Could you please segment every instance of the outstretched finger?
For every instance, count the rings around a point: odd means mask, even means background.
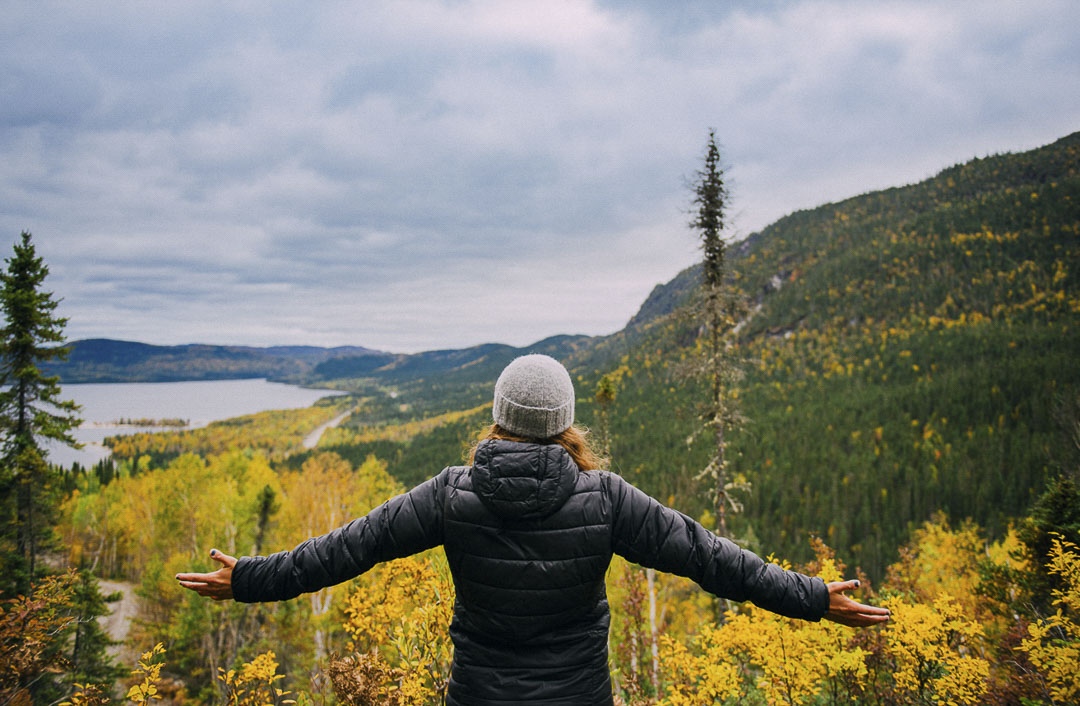
[[[830,615],[825,617],[832,621],[850,627],[867,627],[888,622],[890,618],[888,614],[883,615],[879,614],[858,613],[853,615]]]
[[[866,603],[855,603],[856,606],[859,606],[859,613],[862,615],[884,615],[887,617],[893,613],[887,608],[882,608],[879,606],[867,606]]]
[[[232,597],[231,592],[227,587],[217,584],[181,581],[179,582],[182,587],[195,591],[198,595],[211,598],[215,600],[224,600]]]
[[[221,563],[224,568],[232,568],[237,562],[236,558],[221,552],[215,549],[211,549],[210,556],[212,559]]]
[[[850,591],[860,587],[861,583],[858,579],[844,581],[832,582],[827,585],[830,593]]]
[[[835,594],[831,597],[830,604],[830,610],[841,614],[850,615],[857,615],[862,614],[887,616],[891,614],[887,608],[879,607],[861,603],[841,594]]]

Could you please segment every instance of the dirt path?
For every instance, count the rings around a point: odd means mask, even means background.
[[[99,579],[101,593],[107,596],[118,591],[123,595],[119,601],[105,604],[111,611],[109,615],[100,617],[99,622],[110,638],[118,643],[107,648],[107,653],[114,658],[120,665],[133,666],[138,656],[138,651],[126,643],[130,630],[132,621],[137,615],[137,597],[132,583]]]
[[[318,427],[305,437],[303,443],[304,449],[311,449],[315,448],[322,435],[327,429],[336,427],[352,413],[351,409],[323,424]]]

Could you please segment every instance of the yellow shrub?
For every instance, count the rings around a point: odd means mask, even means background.
[[[454,589],[444,555],[440,552],[429,553],[397,560],[377,567],[364,576],[359,586],[348,596],[343,627],[350,638],[348,649],[360,653],[369,653],[369,660],[376,660],[368,671],[383,681],[377,687],[367,686],[394,703],[403,706],[421,706],[438,701],[448,684],[452,652],[449,629],[454,603]]]
[[[158,659],[164,656],[165,650],[162,644],[158,643],[149,651],[143,653],[138,663],[138,668],[132,673],[140,680],[131,687],[127,693],[126,698],[136,703],[147,703],[154,699],[160,699],[158,684],[163,663]]]
[[[970,615],[975,609],[977,601],[975,590],[979,580],[978,561],[985,557],[984,543],[976,526],[968,524],[954,530],[945,517],[939,514],[914,532],[912,541],[900,550],[900,560],[888,569],[888,584],[911,594],[921,602],[928,602],[944,594],[960,602]]]
[[[710,650],[707,645],[711,642],[710,627],[706,626],[694,644],[700,647],[706,643],[703,650],[692,653],[681,643],[667,635],[660,636],[660,659],[664,675],[670,685],[660,703],[666,706],[702,706],[740,697],[740,678],[735,664],[715,659],[715,650]]]
[[[1055,614],[1028,626],[1028,634],[1018,649],[1026,653],[1032,664],[1042,671],[1050,694],[1055,702],[1076,703],[1080,698],[1080,552],[1075,544],[1058,538],[1053,541],[1048,564],[1049,571],[1063,577],[1066,588],[1054,590],[1054,604],[1057,608]]]
[[[924,701],[931,698],[938,702],[954,704],[978,704],[985,692],[990,662],[973,655],[975,643],[984,634],[980,624],[968,618],[962,605],[947,595],[942,595],[930,604],[909,604],[899,599],[889,599],[885,603],[893,615],[885,634],[885,655],[892,668],[892,674],[897,694]]]
[[[241,666],[240,671],[219,669],[218,679],[223,682],[226,694],[226,703],[230,706],[258,706],[296,703],[294,699],[283,699],[290,694],[274,685],[285,676],[277,673],[278,665],[274,651],[267,651]]]
[[[758,689],[769,704],[806,703],[818,697],[826,687],[842,684],[861,690],[867,675],[864,649],[848,644],[854,633],[847,628],[831,622],[814,623],[785,618],[755,606],[748,606],[739,612],[729,611],[722,625],[704,625],[689,647],[669,637],[662,639],[661,666],[666,688],[662,705],[706,704],[745,699],[751,690]],[[840,580],[835,559],[822,543],[819,548],[815,573],[827,581]]]

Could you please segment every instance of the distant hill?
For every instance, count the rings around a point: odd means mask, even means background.
[[[560,335],[547,338],[525,347],[515,347],[503,344],[484,344],[463,349],[440,350],[411,354],[375,354],[334,358],[315,366],[308,379],[323,382],[334,381],[335,388],[362,391],[382,390],[394,392],[393,402],[390,407],[378,409],[373,415],[385,421],[387,417],[408,418],[472,407],[490,402],[495,380],[503,368],[516,357],[532,353],[542,353],[563,360],[594,346],[598,338],[579,335]]]
[[[195,344],[166,346],[108,339],[84,339],[68,343],[70,354],[67,361],[53,362],[46,369],[48,374],[60,374],[62,383],[113,382],[152,382],[263,377],[310,384],[331,381],[353,381],[352,386],[362,388],[369,385],[399,387],[415,399],[434,385],[436,389],[432,397],[440,407],[447,405],[448,395],[459,401],[469,388],[477,384],[491,386],[499,371],[515,357],[529,353],[544,353],[563,359],[597,340],[586,336],[558,335],[521,348],[500,344],[484,344],[463,349],[438,350],[412,354],[389,353],[356,346],[326,348],[307,346],[248,347]]]
[[[346,356],[357,358],[367,355],[378,356],[382,353],[357,346],[326,348],[306,346],[281,346],[265,348],[193,344],[174,346],[160,346],[135,342],[106,339],[87,339],[69,342],[70,354],[68,360],[53,362],[47,368],[47,373],[60,375],[63,383],[108,382],[149,382],[251,378],[262,377],[277,379],[300,380],[316,366],[335,357]]]
[[[414,354],[369,353],[362,355],[336,357],[319,364],[311,371],[314,377],[324,379],[370,376],[385,381],[409,381],[431,375],[453,375],[464,380],[485,379],[493,371],[498,372],[515,357],[531,353],[545,353],[551,355],[565,356],[593,339],[586,336],[559,335],[520,348],[502,344],[483,344],[463,349],[436,350]]]

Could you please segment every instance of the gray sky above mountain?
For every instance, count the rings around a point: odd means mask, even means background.
[[[706,2],[452,0],[354,3],[218,2],[0,2],[0,233],[12,244],[26,228],[52,270],[47,285],[61,298],[69,338],[110,337],[161,343],[361,345],[395,351],[455,348],[488,341],[523,345],[557,333],[607,334],[621,327],[655,286],[698,258],[694,235],[688,228],[689,190],[711,126],[721,139],[732,189],[732,236],[743,237],[794,210],[921,179],[974,156],[1030,149],[1080,129],[1080,10],[1075,0]]]

